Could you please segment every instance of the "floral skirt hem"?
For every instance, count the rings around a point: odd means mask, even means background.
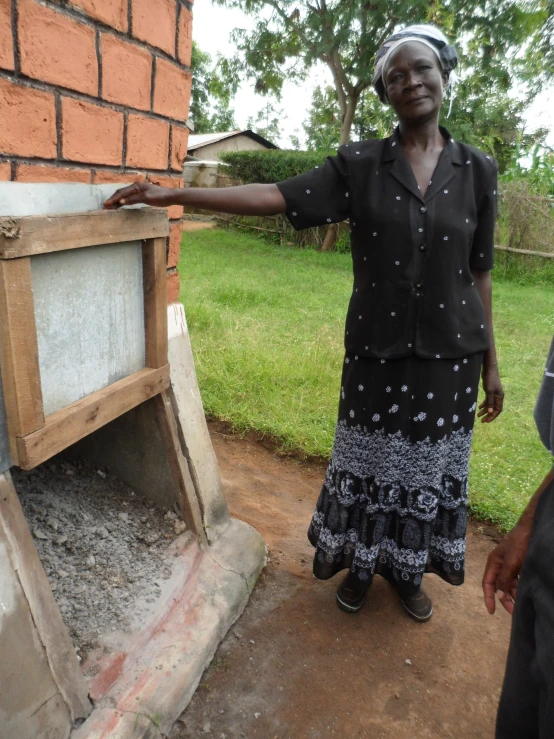
[[[464,581],[467,514],[468,468],[482,357],[481,353],[457,360],[426,360],[415,357],[387,361],[359,357],[347,354],[343,372],[338,421],[333,450],[326,477],[308,533],[309,542],[315,547],[314,574],[318,579],[328,579],[343,569],[349,569],[365,582],[378,573],[391,582],[411,587],[420,585],[424,573],[435,573],[452,585],[461,585]]]

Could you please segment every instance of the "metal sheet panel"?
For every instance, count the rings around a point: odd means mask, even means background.
[[[39,352],[39,361],[45,416],[50,414],[145,367],[144,308],[141,241],[95,247],[38,255],[31,258],[31,267]]]

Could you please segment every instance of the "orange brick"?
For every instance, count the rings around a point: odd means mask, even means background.
[[[127,165],[134,167],[165,170],[168,166],[169,144],[169,126],[167,122],[135,115],[129,115],[127,137]]]
[[[188,149],[189,130],[187,128],[176,126],[172,126],[172,148],[171,169],[182,172],[184,162]]]
[[[0,78],[0,151],[5,154],[50,158],[56,158],[56,120],[54,95],[13,83],[8,80]]]
[[[164,176],[150,175],[149,179],[152,183],[168,188],[174,188],[179,189],[183,188],[183,180],[179,178]],[[180,219],[182,216],[184,211],[184,207],[175,205],[168,208],[167,209],[168,216],[170,220]]]
[[[175,56],[177,3],[173,0],[132,0],[133,35],[137,38],[163,50],[171,56]]]
[[[11,70],[14,69],[13,43],[11,21],[11,0],[0,0],[0,68]]]
[[[58,167],[46,165],[24,164],[19,164],[16,171],[16,181],[21,182],[39,183],[50,182],[64,182],[87,183],[91,183],[91,171],[88,169],[75,169],[64,167]]]
[[[190,67],[192,50],[192,13],[182,5],[179,20],[179,30],[178,53],[179,62]]]
[[[21,57],[21,70],[27,76],[95,96],[98,92],[98,69],[94,29],[76,21],[56,11],[38,4],[35,0],[19,0],[19,41]]]
[[[11,180],[11,162],[0,162],[0,180],[2,181]]]
[[[127,14],[128,0],[71,0],[71,4],[76,7],[83,9],[86,14],[105,23],[111,27],[115,28],[126,33],[128,26],[128,18]]]
[[[178,224],[172,224],[170,227],[169,246],[167,264],[168,269],[177,267],[179,261],[182,236],[182,226]]]
[[[179,276],[176,271],[172,271],[167,273],[167,301],[169,305],[175,302],[178,302],[179,298],[180,285]]]
[[[69,160],[118,166],[122,164],[123,141],[123,114],[102,106],[83,102],[68,98],[62,98],[63,139],[63,157]]]
[[[191,87],[191,74],[176,65],[158,58],[156,65],[156,73],[154,99],[154,111],[169,118],[185,121],[188,117]]]
[[[102,84],[102,94],[104,99],[135,108],[146,110],[150,110],[152,63],[151,54],[146,50],[134,44],[127,43],[109,34],[103,34],[101,43],[103,75]]]
[[[93,184],[118,184],[120,183],[125,185],[137,182],[145,182],[146,177],[143,173],[127,172],[118,172],[102,170],[97,170],[93,172],[93,179],[92,177]]]

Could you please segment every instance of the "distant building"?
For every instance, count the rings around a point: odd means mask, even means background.
[[[231,132],[193,135],[189,135],[188,146],[188,160],[215,161],[221,161],[219,155],[225,152],[233,151],[278,149],[279,147],[254,132],[250,130],[239,130]]]

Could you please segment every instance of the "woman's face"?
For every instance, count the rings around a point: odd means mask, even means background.
[[[424,44],[414,41],[401,44],[388,60],[384,76],[385,87],[388,99],[400,120],[415,122],[437,116],[444,97],[444,87],[447,79],[440,67],[439,60],[434,52]]]

